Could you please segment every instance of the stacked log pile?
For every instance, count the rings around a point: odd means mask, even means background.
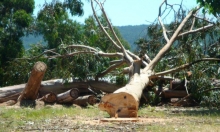
[[[28,81],[27,84],[23,84],[12,86],[11,86],[0,88],[0,105],[9,105],[20,104],[26,101],[31,101],[33,102],[38,101],[42,101],[47,104],[52,104],[56,103],[61,104],[76,104],[82,106],[87,106],[88,104],[93,105],[97,102],[97,98],[93,95],[100,93],[102,91],[106,91],[104,92],[109,93],[113,92],[119,88],[120,86],[115,85],[105,82],[101,82],[91,81],[83,82],[73,81],[69,83],[63,83],[62,79],[58,79],[43,81],[42,80],[47,67],[43,62],[36,62],[32,70]]]

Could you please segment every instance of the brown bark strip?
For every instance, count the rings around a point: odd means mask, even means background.
[[[18,101],[26,99],[24,100],[35,100],[37,98],[39,89],[40,87],[41,82],[46,71],[47,67],[45,63],[41,62],[36,62],[32,70],[31,74],[27,83],[25,87],[25,88],[21,94],[18,99]]]
[[[187,96],[187,92],[182,90],[164,90],[166,91],[162,91],[162,97],[167,98],[182,98],[186,96]]]

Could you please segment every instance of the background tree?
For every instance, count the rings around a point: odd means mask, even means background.
[[[15,59],[13,58],[18,58],[23,56],[24,50],[21,39],[25,34],[25,29],[29,26],[33,19],[32,20],[32,15],[34,7],[34,0],[18,0],[14,1],[2,0],[0,3],[0,32],[0,82],[0,86],[9,85],[11,84],[9,83],[8,82],[6,73],[7,71],[8,61]],[[15,74],[17,73],[12,73]]]
[[[39,12],[37,18],[31,26],[28,31],[34,32],[38,34],[42,34],[44,38],[48,45],[34,44],[27,50],[23,56],[23,59],[16,59],[10,62],[10,66],[8,67],[7,78],[10,82],[10,84],[14,84],[25,83],[27,80],[29,71],[34,63],[39,60],[45,62],[48,66],[48,68],[44,78],[45,80],[57,78],[61,78],[67,81],[71,78],[82,80],[86,80],[89,78],[94,78],[97,74],[102,72],[108,66],[111,59],[98,56],[83,54],[80,52],[75,55],[78,57],[71,57],[76,54],[73,54],[68,57],[64,56],[74,51],[76,52],[81,50],[80,44],[84,44],[89,46],[93,46],[98,51],[104,51],[109,52],[115,50],[108,39],[102,31],[98,27],[98,25],[94,18],[90,16],[90,17],[85,20],[85,25],[82,25],[77,22],[70,19],[68,13],[69,9],[66,2],[53,1],[50,3],[45,3],[43,8]],[[118,30],[117,34],[123,42],[123,45],[128,49],[130,48],[128,43],[122,39],[122,38]],[[64,55],[59,57],[51,57],[55,53],[58,55]],[[74,44],[80,45],[77,47],[70,47]],[[42,53],[44,53],[48,56],[46,58]],[[103,18],[102,24],[106,23]],[[18,78],[14,81],[13,78]],[[80,13],[76,14],[76,15],[80,15]],[[98,17],[102,18],[103,16]]]
[[[197,0],[197,3],[201,4],[199,5],[205,8],[204,9],[208,10],[208,12],[213,14],[214,15],[219,17],[220,10],[219,3],[220,5],[220,1],[218,0]],[[205,12],[205,10],[202,11]]]

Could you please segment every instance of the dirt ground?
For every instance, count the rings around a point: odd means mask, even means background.
[[[72,117],[62,116],[64,117],[59,117],[59,119],[49,119],[43,120],[40,122],[27,122],[26,125],[20,127],[16,130],[25,131],[63,131],[68,132],[68,131],[72,132],[77,132],[86,131],[84,132],[90,131],[94,132],[98,131],[111,132],[115,131],[116,132],[134,132],[138,131],[142,132],[143,131],[147,131],[146,125],[153,125],[155,124],[163,126],[170,123],[177,122],[181,123],[181,119],[176,118],[160,117],[147,117],[127,118],[114,118],[86,117],[86,118],[79,115],[79,116]],[[156,107],[155,111],[165,111],[168,109],[161,107]],[[178,108],[177,110],[173,109],[173,113],[175,113],[179,111],[181,111],[182,110]],[[57,106],[53,106],[54,108],[58,108],[62,107],[58,105]]]
[[[13,130],[15,131],[48,132],[58,132],[62,131],[67,132],[145,132],[145,131],[149,132],[160,131],[164,132],[171,131],[193,131],[199,127],[198,131],[204,132],[214,127],[214,131],[219,129],[216,124],[220,124],[220,112],[217,111],[213,118],[209,118],[209,116],[206,116],[202,119],[200,115],[210,113],[210,110],[208,109],[193,107],[157,107],[147,108],[148,107],[140,109],[139,117],[135,118],[109,118],[103,115],[103,113],[99,115],[95,116],[87,116],[86,114],[82,113],[84,108],[79,107],[76,106],[77,111],[82,110],[81,114],[72,116],[60,116],[52,118],[46,118],[37,121],[23,120],[21,125],[18,126],[14,126]],[[51,108],[54,109],[59,109],[63,107],[62,105],[52,105]],[[99,111],[98,110],[95,105],[94,108],[88,108],[88,111],[93,110]],[[21,109],[16,105],[12,106],[9,107],[15,109]],[[207,129],[200,128],[200,126],[207,126]],[[9,124],[11,122],[4,120]]]

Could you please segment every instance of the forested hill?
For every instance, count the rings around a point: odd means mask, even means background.
[[[119,30],[124,39],[131,45],[131,49],[135,51],[136,45],[133,43],[141,37],[145,36],[146,34],[147,29],[147,25],[136,25],[132,26],[130,25],[128,26],[117,26],[117,27]],[[34,44],[41,43],[45,44],[44,40],[43,42],[43,37],[41,36],[36,36],[30,35],[22,38],[25,48],[28,49],[30,44]]]
[[[145,36],[147,32],[147,29],[148,25],[136,25],[132,26],[130,25],[128,26],[119,26],[117,27],[119,30],[124,39],[131,45],[131,49],[134,50],[136,49],[136,45],[133,43],[136,41],[140,38]]]

